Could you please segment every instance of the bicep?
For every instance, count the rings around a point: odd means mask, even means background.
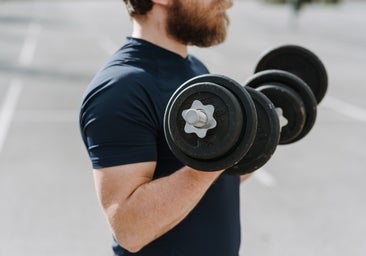
[[[111,86],[111,88],[105,90],[99,94],[84,106],[81,112],[80,125],[82,135],[94,168],[102,168],[142,162],[156,161],[157,157],[157,142],[161,125],[157,114],[152,104],[144,104],[149,101],[147,96],[142,94],[135,96],[136,92],[122,90],[126,86]]]
[[[139,163],[129,164],[105,168],[98,169],[94,169],[93,173],[94,177],[95,186],[98,198],[104,210],[108,210],[108,208],[113,207],[118,207],[124,203],[133,193],[137,188],[151,181],[156,167],[156,162],[143,162]]]

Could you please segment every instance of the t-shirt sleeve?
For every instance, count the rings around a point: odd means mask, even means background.
[[[81,132],[94,169],[141,162],[156,161],[157,157],[157,140],[159,125],[156,102],[158,102],[152,98],[156,96],[147,86],[133,80],[126,79],[121,81],[113,82],[94,95],[82,109],[80,123]]]

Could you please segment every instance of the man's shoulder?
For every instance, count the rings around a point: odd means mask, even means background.
[[[125,64],[117,64],[112,64],[104,66],[101,70],[97,72],[97,73],[89,84],[85,92],[84,91],[83,102],[84,102],[101,93],[109,91],[111,95],[119,95],[119,97],[133,93],[137,93],[141,87],[153,88],[153,86],[147,86],[154,83],[154,80],[152,76],[142,68],[131,65]]]

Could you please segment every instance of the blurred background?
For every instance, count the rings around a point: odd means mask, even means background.
[[[96,199],[90,163],[79,135],[78,114],[81,99],[84,89],[105,60],[124,42],[125,36],[130,35],[130,21],[121,0],[85,1],[0,1],[0,256],[28,255],[33,256],[47,255],[90,256],[111,255],[111,235]],[[262,52],[276,46],[291,43],[301,45],[315,52],[325,64],[329,78],[329,92],[319,106],[317,123],[308,136],[299,142],[286,146],[279,146],[272,159],[241,187],[242,227],[242,244],[241,255],[258,256],[310,255],[333,256],[366,256],[366,188],[364,184],[366,177],[366,90],[364,86],[366,65],[366,1],[354,0],[333,1],[329,0],[310,1],[238,0],[229,12],[231,24],[227,41],[222,45],[207,49],[191,48],[191,52],[201,58],[213,72],[226,75],[242,83],[250,76]]]

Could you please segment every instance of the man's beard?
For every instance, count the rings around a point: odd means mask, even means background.
[[[188,45],[194,45],[200,47],[207,47],[219,44],[225,40],[227,32],[227,28],[229,23],[229,19],[225,12],[222,11],[216,15],[212,15],[211,10],[217,8],[224,7],[221,0],[219,0],[212,4],[212,8],[199,8],[199,6],[190,6],[188,7],[181,3],[182,0],[174,0],[168,11],[167,26],[167,30],[168,34],[181,43]]]

